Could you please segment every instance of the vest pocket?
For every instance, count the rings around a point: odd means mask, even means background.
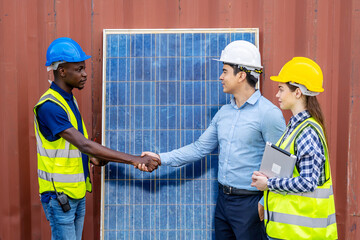
[[[53,172],[55,173],[70,174],[75,174],[81,172],[82,169],[79,169],[80,163],[79,158],[60,158],[55,161],[54,166]]]

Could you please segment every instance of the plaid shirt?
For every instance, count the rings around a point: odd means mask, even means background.
[[[314,191],[318,185],[322,185],[325,181],[325,171],[324,166],[325,162],[324,149],[320,139],[316,131],[312,127],[308,126],[300,133],[296,139],[295,146],[295,150],[297,157],[296,167],[299,171],[300,176],[293,178],[270,178],[268,181],[268,186],[269,190],[292,192],[305,192]],[[295,128],[302,122],[311,116],[307,110],[305,110],[292,117],[286,129],[286,133],[282,141],[284,141]]]

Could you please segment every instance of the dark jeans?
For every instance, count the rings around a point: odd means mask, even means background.
[[[267,240],[264,224],[259,218],[258,211],[258,203],[262,196],[263,195],[229,195],[225,194],[221,191],[219,191],[215,212],[215,231],[216,239],[221,240],[233,239],[242,240]]]

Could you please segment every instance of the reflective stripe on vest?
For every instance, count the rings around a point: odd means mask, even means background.
[[[35,127],[36,132],[37,132],[36,136],[37,144],[37,151],[40,156],[42,156],[52,158],[77,158],[81,157],[81,152],[77,149],[69,149],[70,144],[67,140],[65,143],[65,149],[46,149],[42,147],[43,145],[41,139],[39,135],[38,123],[37,122],[36,116],[34,116],[35,122],[36,122]]]
[[[38,153],[41,155],[39,156],[43,156],[51,158],[77,158],[81,157],[81,153],[79,150],[75,150],[57,149],[59,150],[53,149],[47,149],[47,150],[41,147],[37,147]]]
[[[270,221],[288,224],[312,228],[325,228],[330,225],[336,223],[336,218],[334,213],[330,215],[326,218],[314,218],[295,215],[281,213],[273,212],[269,211],[270,218],[268,218],[267,213],[265,210],[266,219],[269,219]]]
[[[283,135],[277,143],[278,146],[281,141],[280,148],[284,149],[295,155],[295,145],[296,139],[303,130],[310,125],[316,131],[319,136],[320,140],[324,147],[325,161],[324,170],[325,168],[325,175],[330,178],[321,186],[317,186],[313,192],[297,193],[288,193],[284,195],[272,191],[268,191],[264,194],[265,202],[264,222],[266,227],[267,234],[272,238],[287,239],[337,239],[337,235],[335,209],[331,176],[328,157],[328,152],[326,142],[322,128],[313,118],[309,118],[298,125],[282,143]],[[299,173],[295,166],[293,174],[293,177],[298,177]]]
[[[333,195],[333,189],[331,185],[330,188],[317,188],[312,192],[294,193],[287,193],[287,195],[293,195],[306,197],[313,198],[323,199],[327,198],[332,195]]]
[[[289,152],[290,151],[290,147],[294,140],[303,129],[304,128],[300,128],[293,130],[295,131],[294,134],[291,134],[291,137],[289,136],[290,137],[288,142],[286,146],[283,149]],[[322,136],[325,136],[325,133],[324,135],[322,128],[317,124],[313,124],[315,123],[308,121],[310,122],[306,122],[317,129]]]
[[[84,175],[83,173],[75,174],[65,174],[51,173],[53,174],[38,169],[38,177],[44,180],[52,182],[52,178],[55,182],[70,183],[85,181]]]

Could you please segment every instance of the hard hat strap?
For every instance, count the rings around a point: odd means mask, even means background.
[[[259,80],[259,77],[262,72],[263,72],[262,69],[258,69],[252,68],[248,69],[242,66],[238,65],[238,69],[239,67],[240,71],[243,71],[247,73],[248,73],[254,77],[258,80]]]
[[[300,88],[301,91],[303,95],[310,96],[315,96],[319,94],[319,92],[314,92],[307,89],[305,85],[304,87],[304,85],[293,82],[289,82],[289,84],[294,86]]]
[[[249,68],[249,67],[247,68],[240,65],[238,65],[238,68],[242,71],[249,73],[254,72],[259,74],[263,73],[263,70],[261,69]]]
[[[49,72],[51,70],[57,70],[58,66],[63,63],[66,63],[66,61],[56,61],[58,62],[53,62],[51,65],[47,67],[47,71]]]

